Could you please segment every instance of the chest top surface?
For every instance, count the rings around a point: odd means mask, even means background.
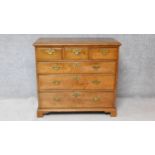
[[[121,45],[121,43],[114,39],[110,38],[41,38],[37,40],[33,45],[37,47],[38,46],[56,46],[71,45],[69,46],[84,45],[86,46],[90,45],[94,45],[99,46],[97,45],[109,46],[113,46],[117,47]]]

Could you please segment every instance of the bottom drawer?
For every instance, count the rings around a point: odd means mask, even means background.
[[[110,92],[87,92],[73,91],[71,92],[58,92],[44,93],[40,93],[39,96],[40,103],[39,104],[39,108],[87,108],[104,107],[113,107],[114,97],[114,93]]]

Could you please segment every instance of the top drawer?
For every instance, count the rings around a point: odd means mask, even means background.
[[[95,48],[93,48],[93,47],[89,49],[89,58],[92,59],[106,59],[104,60],[109,59],[117,59],[117,53],[118,55],[117,50],[117,48],[97,48],[99,47]]]
[[[44,47],[40,47],[36,49],[36,57],[38,61],[45,61],[58,60],[62,59],[62,48],[50,48],[46,47],[48,48]]]
[[[69,60],[83,60],[88,59],[88,48],[86,47],[78,48],[80,47],[65,47],[64,50],[64,59]]]

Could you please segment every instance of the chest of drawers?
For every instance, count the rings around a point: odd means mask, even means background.
[[[82,38],[39,38],[34,44],[35,47],[36,63],[37,83],[38,87],[38,105],[37,116],[41,117],[45,114],[51,112],[102,112],[109,113],[113,116],[116,116],[116,108],[115,104],[116,92],[117,78],[118,64],[118,60],[119,48],[121,44],[117,41],[113,39],[108,39],[102,38],[98,39]]]

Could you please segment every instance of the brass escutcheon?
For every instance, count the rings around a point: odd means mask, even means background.
[[[80,93],[78,92],[74,92],[73,95],[75,97],[79,97],[80,95]]]
[[[101,67],[98,65],[93,65],[92,68],[96,70],[97,70]]]
[[[53,100],[57,102],[61,101],[61,98],[59,97],[54,97]]]
[[[80,63],[76,62],[71,65],[74,67],[79,67],[80,65]]]
[[[52,69],[57,71],[61,69],[62,69],[62,67],[58,65],[54,65],[53,67],[52,65]]]
[[[48,48],[47,53],[50,55],[52,55],[56,53],[56,50],[52,48]]]
[[[101,83],[101,81],[97,80],[93,80],[92,83],[97,85]]]
[[[80,76],[76,75],[78,76],[74,76],[73,79],[78,81],[80,78]]]
[[[61,81],[55,80],[51,82],[55,85],[60,85]]]
[[[110,51],[106,48],[101,48],[101,51],[102,55],[107,55],[109,52]]]
[[[72,51],[75,55],[79,55],[81,53],[81,49],[79,48],[74,48],[76,49],[72,49],[74,50]]]
[[[100,97],[97,97],[97,96],[93,98],[93,102],[95,102],[100,101]]]

